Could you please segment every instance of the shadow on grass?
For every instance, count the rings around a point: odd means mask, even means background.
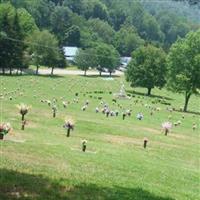
[[[57,75],[43,74],[37,74],[39,75],[33,74],[15,74],[13,73],[12,75],[8,74],[2,74],[0,73],[1,76],[12,77],[28,76],[42,77],[46,78],[50,78],[54,79],[58,78],[62,78],[65,77],[61,75]]]
[[[173,111],[179,112],[184,114],[185,113],[193,114],[196,115],[200,115],[200,112],[196,111],[192,111],[188,110],[186,112],[182,110],[178,109],[180,110],[176,109]]]
[[[94,74],[90,74],[88,75],[84,76],[86,75],[78,75],[82,77],[93,78],[118,78],[121,76],[117,75],[111,75],[113,76],[107,75],[105,74],[104,76],[104,74],[100,76],[101,75]]]
[[[173,100],[173,99],[168,97],[157,95],[151,95],[149,96],[145,93],[135,91],[131,90],[126,90],[127,93],[135,95],[133,94],[138,95],[154,98],[157,98],[167,100]]]
[[[58,181],[54,180],[54,182],[51,180],[38,175],[31,175],[10,170],[4,169],[0,169],[0,199],[9,200],[16,200],[14,199],[23,200],[83,200],[175,200],[167,197],[160,197],[153,194],[140,188],[127,188],[116,186],[111,187],[113,188],[100,187],[94,184],[89,184],[83,183],[79,185],[75,185],[70,187],[68,185],[64,186],[64,184],[61,185]],[[61,180],[62,183],[66,180]]]
[[[61,75],[56,75],[58,74],[54,75],[56,74],[51,75],[51,73],[47,74],[40,74],[40,70],[37,75],[35,72],[35,70],[31,69],[26,69],[23,71],[25,75],[33,75],[41,77],[54,78],[62,78],[65,76]]]

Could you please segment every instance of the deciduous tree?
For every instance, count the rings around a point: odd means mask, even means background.
[[[139,47],[144,44],[144,40],[142,39],[141,39],[136,30],[133,26],[129,26],[125,25],[127,26],[123,26],[116,34],[114,42],[114,45],[121,55],[126,56],[131,56],[131,53]]]
[[[144,87],[148,89],[148,91],[147,95],[150,95],[151,93],[152,88],[157,87],[161,88],[163,87],[165,83],[166,67],[165,58],[166,58],[165,54],[163,50],[159,48],[157,48],[151,45],[141,47],[135,51],[132,55],[132,59],[130,63],[128,64],[128,68],[126,72],[126,80],[130,82],[132,87]]]
[[[46,30],[42,31],[37,31],[29,38],[30,48],[31,54],[33,55],[34,61],[37,67],[36,73],[38,73],[38,69],[40,65],[45,65],[43,66],[51,67],[51,75],[53,75],[54,68],[55,68],[56,66],[57,68],[61,58],[61,52],[58,45],[58,41],[55,36],[48,31]]]
[[[81,50],[80,49],[75,59],[75,62],[79,69],[83,70],[84,71],[84,75],[86,75],[87,70],[91,67],[93,68],[96,67],[96,57],[94,53],[94,49],[90,48],[89,49]]]
[[[172,46],[170,50],[169,54],[167,58],[168,74],[168,87],[173,91],[186,94],[185,95],[185,99],[184,110],[186,113],[187,109],[189,100],[192,94],[197,94],[199,89],[200,89],[200,30],[199,30],[195,32],[190,32],[186,37],[185,39],[180,39],[174,44]]]
[[[115,48],[111,45],[108,45],[103,43],[99,43],[95,49],[95,53],[97,57],[97,63],[98,67],[97,69],[99,70],[100,74],[104,71],[104,68],[106,68],[110,74],[111,75],[113,71],[117,68],[118,68],[120,62],[120,58],[119,54]]]

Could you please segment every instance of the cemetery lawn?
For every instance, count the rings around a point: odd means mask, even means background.
[[[151,97],[144,96],[146,89],[136,88],[132,90],[126,82],[126,90],[133,96],[131,100],[117,100],[117,105],[112,102],[113,94],[119,91],[123,77],[116,77],[112,80],[94,76],[89,77],[77,76],[31,76],[27,75],[19,76],[0,76],[1,86],[1,94],[5,97],[1,100],[1,121],[11,123],[13,130],[6,136],[4,141],[0,141],[0,199],[5,200],[9,199],[32,200],[161,200],[200,200],[200,167],[199,163],[200,153],[199,139],[200,131],[200,116],[192,113],[172,112],[166,111],[167,106],[158,102],[164,101],[177,109],[184,105],[184,96],[180,94],[175,94],[165,90],[153,89]],[[125,109],[132,109],[132,116],[122,120],[122,113],[117,117],[107,117],[101,113],[95,113],[95,107],[101,107],[99,97],[110,105],[112,109],[122,111],[118,106],[119,103]],[[23,132],[21,129],[21,117],[16,105],[22,102],[32,106],[25,118],[27,123]],[[181,126],[173,127],[169,135],[165,136],[160,125],[167,120],[170,114],[172,117],[171,122],[182,121]],[[75,122],[75,128],[70,137],[66,138],[66,131],[63,127],[65,117],[73,118]],[[58,110],[56,118],[52,118],[52,109],[40,100],[51,100],[56,97]],[[200,97],[192,96],[189,105],[189,111],[200,112]],[[162,108],[154,113],[152,117],[146,104]],[[81,141],[84,139],[88,140],[86,153],[81,152]],[[142,112],[145,117],[141,122],[135,117],[138,112]],[[88,98],[89,105],[85,112],[80,109]],[[147,137],[149,141],[145,150],[143,147],[143,137]],[[63,100],[72,102],[66,109],[62,104]],[[76,98],[75,93],[78,93],[79,102],[74,104],[72,99]],[[197,123],[197,129],[193,132],[192,127],[193,123]],[[135,105],[135,99],[139,102]],[[184,119],[181,118],[184,113]]]

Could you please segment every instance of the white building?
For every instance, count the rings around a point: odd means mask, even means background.
[[[131,60],[131,57],[121,57],[120,60],[120,64],[121,62],[119,70],[124,71],[125,71],[125,70],[127,66]]]
[[[64,54],[67,61],[72,62],[74,62],[75,56],[76,56],[78,52],[78,48],[77,47],[73,47],[65,46],[67,47],[63,47]]]

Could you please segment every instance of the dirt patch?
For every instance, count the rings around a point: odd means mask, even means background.
[[[18,121],[18,118],[14,117],[12,117],[11,119],[10,117],[10,121]]]
[[[117,135],[119,136],[113,135],[106,135],[105,138],[106,141],[110,143],[125,144],[132,144],[141,145],[143,141],[139,139],[137,139],[130,137],[125,136],[121,136]]]
[[[169,133],[169,137],[170,136],[180,139],[185,139],[183,140],[188,139],[189,139],[189,137],[183,135],[171,133]],[[190,138],[190,139],[191,139],[192,138]]]
[[[145,127],[141,127],[141,129],[147,131],[151,133],[162,135],[164,135],[164,133],[162,129],[159,129],[161,130]],[[179,133],[175,134],[174,135],[173,130],[171,134],[171,131],[168,136],[171,137],[172,137],[185,140],[190,139],[191,139],[191,138],[184,135],[179,134]]]
[[[181,146],[180,145],[168,144],[162,142],[156,141],[152,141],[151,144],[151,146],[158,146],[162,147],[165,146],[163,147],[174,148],[181,148]]]
[[[108,142],[110,143],[117,144],[125,145],[130,144],[143,147],[143,139],[134,138],[125,136],[108,135],[106,135],[104,139]],[[170,148],[168,147],[173,148],[182,148],[178,145],[170,144],[168,144],[161,142],[152,140],[148,142],[151,147],[153,147],[160,146]]]
[[[60,144],[54,143],[47,143],[49,142],[43,144],[53,146],[58,146]]]
[[[163,131],[155,129],[146,127],[141,127],[140,129],[147,131],[151,133],[154,133],[159,134]]]
[[[11,191],[6,191],[7,195],[11,197],[12,198],[18,199],[22,198],[26,198],[31,197],[31,198],[35,197],[36,199],[37,195],[36,193],[32,193],[24,191],[24,189],[22,188],[17,187],[16,189],[16,187],[14,188],[8,189]]]
[[[19,143],[23,143],[27,140],[23,139],[23,136],[22,138],[21,134],[11,131],[11,133],[7,134],[4,138],[5,141],[10,141]]]
[[[26,126],[30,128],[38,128],[38,125],[35,123],[31,121],[27,120],[27,122]]]
[[[83,153],[89,153],[96,154],[98,152],[95,151],[87,150]],[[73,151],[76,151],[81,152],[83,151],[79,148],[69,148]]]
[[[19,162],[25,163],[31,165],[38,165],[38,166],[42,164],[48,167],[56,168],[60,170],[67,170],[69,166],[63,161],[59,159],[52,159],[52,157],[45,157],[45,158],[40,156],[40,155],[27,154],[21,153],[16,154],[15,152],[8,152],[4,151],[2,154],[8,158],[16,161]]]
[[[5,141],[10,141],[18,143],[23,143],[27,140],[22,140],[10,138],[9,139],[5,139]]]

